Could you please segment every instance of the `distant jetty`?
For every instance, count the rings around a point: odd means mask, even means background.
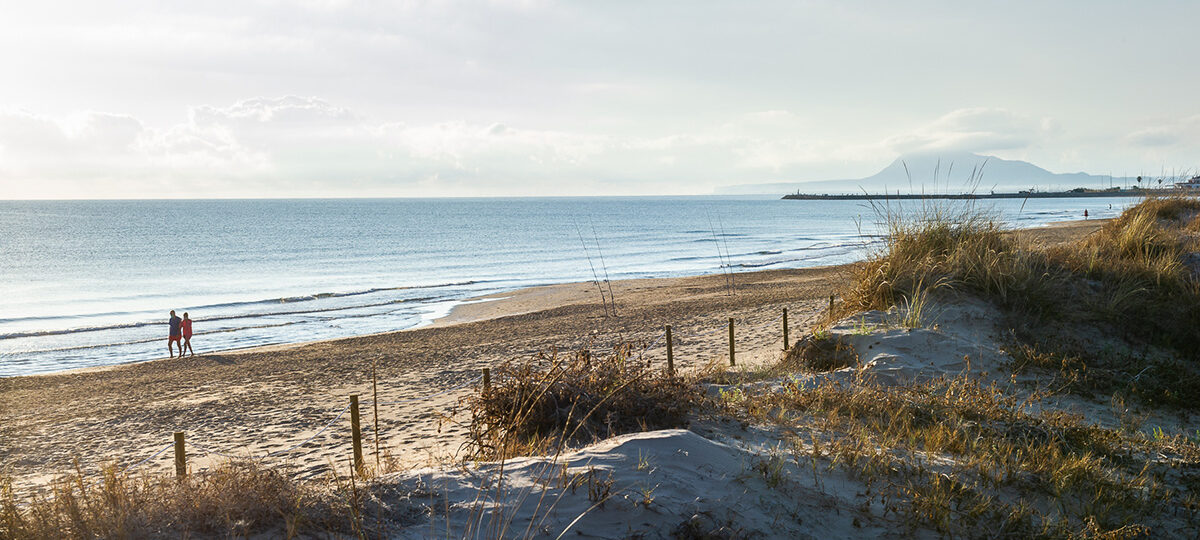
[[[1141,189],[1137,188],[1127,189],[1114,188],[1103,190],[1094,190],[1082,188],[1078,188],[1066,191],[1021,191],[1013,193],[991,193],[983,194],[973,193],[951,194],[810,194],[797,193],[785,195],[781,199],[800,200],[925,200],[936,199],[959,200],[996,199],[1072,198],[1089,197],[1138,197],[1157,194],[1165,194],[1179,191],[1170,189]]]

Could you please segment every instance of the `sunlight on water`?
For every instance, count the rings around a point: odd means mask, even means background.
[[[859,201],[783,201],[772,198],[665,197],[655,198],[163,201],[0,201],[0,359],[0,377],[164,358],[167,311],[189,312],[196,325],[195,349],[209,351],[357,335],[415,327],[470,297],[532,285],[588,280],[605,268],[611,279],[718,273],[723,263],[738,271],[842,264],[862,257],[864,243],[874,240],[876,215],[869,204]],[[1085,208],[1097,219],[1114,215],[1132,199],[1036,199],[987,202],[1010,224],[1023,227],[1080,218]]]

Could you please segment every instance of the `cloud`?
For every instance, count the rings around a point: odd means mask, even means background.
[[[1126,142],[1135,146],[1150,149],[1157,149],[1185,145],[1195,145],[1200,144],[1200,115],[1195,115],[1165,123],[1151,126],[1135,131],[1125,137]]]
[[[938,152],[988,152],[1026,148],[1038,143],[1047,136],[1058,130],[1051,119],[1036,119],[1001,108],[966,108],[953,111],[910,133],[890,138],[884,144],[900,154]]]
[[[160,129],[150,128],[131,116],[91,112],[68,121],[57,121],[23,112],[0,115],[0,185],[15,196],[169,196],[192,197],[261,196],[517,195],[706,193],[719,184],[794,174],[808,164],[838,155],[838,151],[806,134],[805,120],[792,113],[778,110],[745,114],[706,129],[654,137],[620,136],[573,130],[532,129],[500,123],[477,124],[463,121],[412,124],[366,118],[346,108],[315,97],[286,96],[279,98],[253,98],[222,107],[209,105],[192,108],[186,121]]]
[[[1051,121],[993,108],[961,109],[945,114],[906,134],[864,142],[826,132],[824,123],[790,110],[771,109],[738,113],[719,122],[655,136],[606,133],[584,125],[571,129],[539,129],[511,122],[434,121],[412,122],[370,117],[318,97],[251,98],[223,106],[205,105],[192,108],[182,122],[155,128],[129,115],[91,112],[56,120],[24,111],[0,113],[0,188],[9,197],[138,197],[487,196],[711,193],[718,185],[815,180],[871,174],[902,153],[984,152],[1035,147],[1059,131]],[[1200,128],[1200,116],[1130,136],[1146,145],[1161,133],[1174,140]]]

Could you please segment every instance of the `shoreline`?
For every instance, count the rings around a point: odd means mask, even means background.
[[[488,305],[487,313],[458,313],[459,320],[402,331],[287,346],[127,364],[95,370],[0,379],[0,469],[10,470],[20,490],[38,489],[79,461],[88,478],[95,478],[104,463],[126,467],[158,452],[176,430],[187,433],[190,465],[199,471],[231,456],[264,458],[275,452],[285,452],[269,462],[287,466],[301,479],[328,474],[331,462],[340,464],[349,428],[341,415],[348,395],[372,396],[372,369],[377,367],[379,400],[390,405],[380,408],[382,460],[402,469],[452,461],[467,434],[460,399],[468,395],[482,368],[529,355],[586,348],[600,353],[622,343],[653,344],[665,323],[676,326],[675,356],[678,369],[692,369],[720,359],[727,349],[723,330],[727,316],[738,318],[738,365],[776,361],[783,349],[776,320],[782,307],[791,307],[796,336],[805,331],[804,321],[819,313],[843,268],[758,271],[739,275],[737,295],[729,295],[723,275],[613,282],[620,317],[605,317],[590,283],[554,285],[528,289],[521,296],[466,306]],[[172,469],[169,454],[142,465],[142,470],[165,472]],[[638,354],[641,359],[661,364],[665,353],[661,345]],[[55,407],[44,407],[46,396],[54,396]]]
[[[474,322],[508,316],[521,315],[538,311],[548,304],[535,302],[535,298],[542,297],[547,302],[568,300],[575,303],[586,302],[590,294],[594,300],[595,292],[586,290],[595,286],[593,281],[580,281],[518,287],[453,301],[453,305],[439,316],[407,328],[332,338],[211,350],[196,356],[253,354],[285,351],[297,348],[351,339],[366,338]],[[0,381],[24,377],[42,377],[111,371],[119,368],[153,362],[170,361],[172,357],[158,357],[149,359],[120,363],[76,368],[49,372],[0,377]],[[1093,219],[1050,222],[1027,228],[1013,230],[1014,232],[1048,230],[1077,227],[1107,222],[1109,219]],[[660,280],[672,280],[694,278],[713,278],[722,274],[707,273],[703,274],[668,277],[656,277],[615,280],[611,283],[643,282],[650,283]],[[856,264],[852,263],[796,268],[785,268],[736,272],[738,276],[771,271],[831,269]]]

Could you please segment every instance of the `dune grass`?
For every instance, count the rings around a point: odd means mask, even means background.
[[[171,475],[119,475],[115,467],[105,468],[101,482],[89,483],[80,472],[64,476],[53,482],[48,493],[30,498],[19,498],[14,494],[11,478],[0,477],[0,539],[250,537],[257,535],[280,537],[343,535],[361,538],[384,538],[388,529],[406,523],[417,523],[421,517],[408,502],[415,495],[385,484],[335,476],[323,481],[298,481],[279,468],[266,468],[251,462],[229,462],[179,481]]]
[[[854,269],[848,285],[841,291],[842,303],[830,315],[829,321],[860,311],[921,303],[931,293],[960,292],[989,300],[1004,310],[1011,332],[1014,369],[1045,368],[1062,372],[1072,378],[1072,387],[1085,392],[1126,392],[1148,402],[1192,409],[1200,407],[1200,280],[1197,276],[1200,248],[1200,200],[1186,197],[1149,197],[1080,241],[1058,246],[1037,246],[1025,236],[1005,230],[994,217],[969,208],[929,207],[914,216],[883,210],[888,235],[883,247]]]
[[[839,292],[843,302],[834,314],[836,318],[863,310],[884,309],[918,300],[930,290],[945,288],[966,290],[983,295],[1016,312],[1041,316],[1053,314],[1056,309],[1054,297],[1062,276],[1053,271],[1047,258],[1021,238],[1006,231],[995,217],[972,207],[949,205],[927,205],[914,214],[903,214],[896,210],[885,208],[877,209],[884,222],[886,241],[880,249],[870,254],[867,261],[853,268],[850,283]]]
[[[878,385],[861,379],[852,384],[826,382],[815,387],[792,382],[777,390],[744,396],[736,405],[743,415],[799,433],[788,441],[791,460],[799,470],[812,470],[811,486],[820,490],[828,471],[843,471],[867,487],[860,497],[861,507],[881,517],[891,516],[909,532],[929,529],[948,537],[1134,538],[1158,531],[1192,530],[1200,524],[1200,493],[1196,489],[1200,451],[1197,441],[1178,435],[1152,439],[1086,424],[1082,418],[1040,407],[1033,401],[1022,401],[964,375],[905,386]],[[1188,479],[1188,488],[1177,488],[1180,478]]]
[[[668,374],[660,369],[653,368],[634,354],[633,346],[625,344],[608,353],[596,355],[586,350],[569,353],[555,351],[528,358],[509,361],[493,370],[492,388],[469,399],[471,419],[468,448],[470,454],[482,459],[500,459],[520,455],[543,454],[570,444],[585,444],[623,433],[686,426],[689,415],[700,401],[701,393],[693,378]]]

